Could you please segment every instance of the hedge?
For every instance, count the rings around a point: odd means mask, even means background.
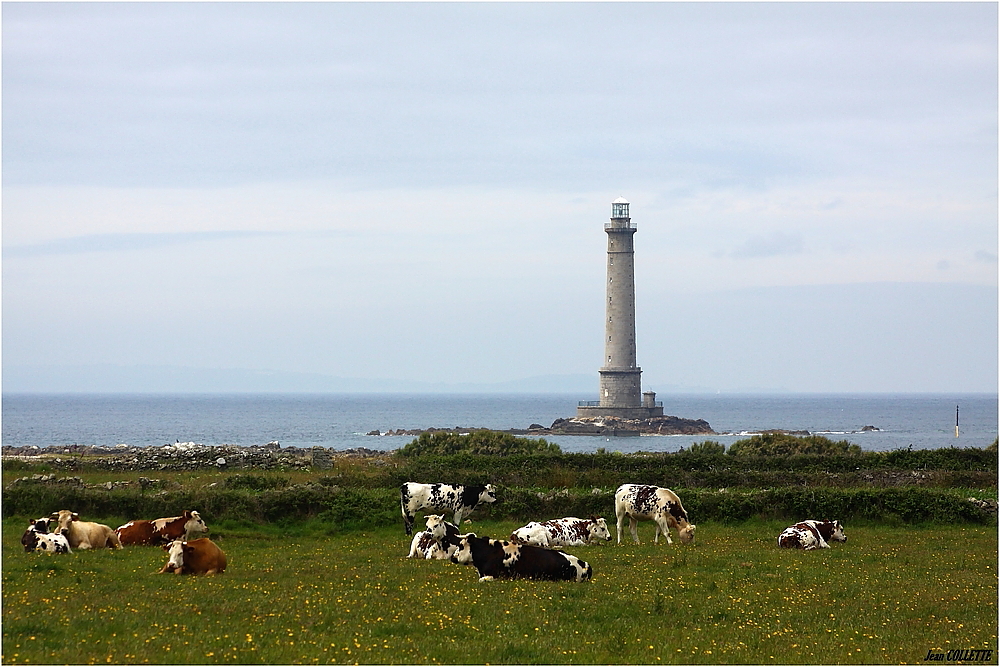
[[[284,522],[315,518],[327,520],[337,529],[401,523],[398,489],[342,488],[312,484],[260,491],[221,488],[145,493],[129,490],[110,491],[61,487],[41,484],[20,484],[3,491],[3,516],[30,519],[61,509],[71,509],[86,517],[150,518],[175,515],[186,509],[198,509],[208,521],[234,520],[258,522]],[[692,520],[739,521],[752,518],[781,518],[790,520],[834,518],[846,521],[861,519],[908,524],[954,522],[989,523],[995,519],[954,491],[912,487],[857,489],[779,487],[759,490],[728,490],[686,489],[678,491]],[[613,495],[608,491],[581,489],[556,491],[518,487],[498,487],[499,503],[480,507],[473,516],[524,521],[570,516],[602,515],[614,522]]]

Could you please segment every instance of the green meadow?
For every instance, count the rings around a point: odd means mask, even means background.
[[[594,566],[591,582],[478,581],[474,568],[444,562],[407,560],[409,541],[399,525],[343,532],[325,531],[321,521],[304,522],[284,529],[229,521],[211,523],[212,535],[229,556],[229,569],[218,577],[183,577],[156,573],[167,559],[162,549],[147,547],[81,552],[59,557],[23,553],[19,541],[25,521],[12,517],[3,521],[3,664],[691,664],[923,664],[928,654],[958,649],[993,649],[997,648],[997,529],[995,525],[846,525],[849,542],[813,552],[779,550],[774,541],[788,521],[755,519],[733,524],[700,520],[695,546],[652,544],[652,524],[639,524],[640,545],[625,543],[568,549]],[[521,523],[490,520],[474,522],[471,530],[502,538]]]

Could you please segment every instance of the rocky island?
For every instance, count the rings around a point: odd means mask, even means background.
[[[479,430],[490,430],[518,435],[536,436],[540,437],[558,435],[601,435],[614,437],[648,435],[713,435],[717,434],[705,420],[686,419],[673,416],[659,416],[643,419],[630,419],[614,417],[577,417],[556,419],[549,428],[539,424],[532,424],[525,429],[490,429],[483,427],[469,427],[410,429],[396,429],[383,432],[378,430],[371,431],[366,435],[419,435],[426,432],[430,433],[441,432],[464,433]]]

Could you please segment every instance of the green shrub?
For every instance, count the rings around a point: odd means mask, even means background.
[[[710,456],[719,455],[725,453],[726,449],[724,445],[716,441],[707,440],[699,443],[694,443],[686,450],[692,455],[696,455],[700,456],[705,455]]]
[[[846,440],[833,441],[823,436],[812,435],[806,436],[795,436],[783,433],[763,433],[733,443],[729,448],[729,454],[736,456],[774,456],[811,455],[862,455],[861,447]]]
[[[399,450],[399,454],[404,457],[412,457],[428,455],[448,455],[464,453],[486,456],[508,456],[518,454],[557,454],[561,452],[560,447],[541,438],[524,438],[507,433],[488,430],[476,430],[464,435],[450,432],[424,432],[416,439]]]
[[[226,479],[225,484],[226,488],[234,489],[265,490],[287,487],[290,483],[289,478],[269,475],[241,474],[232,475]]]

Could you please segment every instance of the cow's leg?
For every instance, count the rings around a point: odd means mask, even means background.
[[[454,524],[457,526],[461,526],[461,522],[463,515],[463,509],[459,509],[455,510],[453,518]]]
[[[630,516],[629,519],[630,527],[630,531],[632,536],[635,543],[639,544],[639,539],[637,533],[637,528],[638,520],[634,517]]]
[[[617,543],[620,544],[621,542],[622,530],[623,526],[624,514],[617,514]]]
[[[655,522],[657,526],[657,534],[662,533],[665,537],[666,541],[668,545],[672,544],[670,533],[670,526],[668,521],[662,520],[656,520]]]
[[[407,513],[404,508],[403,513],[403,517],[405,533],[407,535],[412,535],[412,528],[414,521],[414,516]]]

